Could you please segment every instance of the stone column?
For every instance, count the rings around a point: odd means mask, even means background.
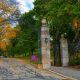
[[[48,28],[46,19],[43,19],[42,21],[41,34],[41,49],[42,57],[42,61],[43,69],[46,69],[51,67],[50,60],[50,42],[49,29]]]
[[[62,34],[61,38],[60,43],[61,57],[61,60],[62,66],[68,66],[69,59],[68,52],[68,46],[67,39],[64,38]]]

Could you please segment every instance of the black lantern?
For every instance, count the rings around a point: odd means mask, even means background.
[[[45,38],[45,42],[47,45],[48,41],[48,38]]]

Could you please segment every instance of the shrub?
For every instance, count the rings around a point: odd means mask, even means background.
[[[69,61],[69,65],[73,66],[78,65],[80,65],[80,58],[76,59],[74,59]]]

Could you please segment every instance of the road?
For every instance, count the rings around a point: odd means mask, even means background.
[[[29,67],[28,68],[27,64],[22,64],[24,63],[17,59],[6,58],[2,58],[1,60],[0,58],[0,80],[60,80],[58,79],[57,79],[54,77],[42,75],[40,73],[36,72]]]
[[[51,70],[59,73],[69,77],[73,78],[77,80],[80,80],[80,70],[76,70],[68,67],[52,67]]]

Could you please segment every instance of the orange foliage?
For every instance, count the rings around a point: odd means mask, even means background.
[[[75,19],[72,21],[72,25],[74,29],[76,29],[80,28],[80,19]]]
[[[16,34],[17,30],[13,28],[12,28],[10,24],[6,24],[0,32],[2,33],[0,36],[0,49],[6,50],[7,46],[9,46],[10,42],[9,40],[15,38],[16,36]]]
[[[4,20],[5,19],[0,17],[0,23],[4,21]]]
[[[16,37],[16,30],[13,28],[8,24],[3,28],[2,32],[4,33],[1,35],[2,40],[3,39],[7,38],[5,39],[11,39]]]
[[[15,12],[17,11],[18,8],[17,7],[16,4],[13,4],[12,3],[10,4],[10,1],[9,0],[0,0],[0,23],[3,27],[0,27],[0,49],[6,50],[6,47],[10,44],[10,41],[9,40],[12,39],[16,37],[16,33],[17,32],[16,29],[12,28],[10,24],[6,24],[7,22],[6,23],[7,19],[9,19],[10,16],[12,16],[13,13],[14,13],[14,15],[16,15],[16,13]],[[12,5],[11,5],[12,4]]]
[[[0,41],[0,48],[5,51],[6,49],[9,44],[7,41]]]
[[[0,25],[1,23],[6,22],[7,19],[14,13],[16,16],[15,11],[17,11],[18,8],[17,7],[16,3],[15,4],[14,3],[13,4],[11,3],[11,0],[0,0]],[[11,4],[12,4],[12,5]]]

